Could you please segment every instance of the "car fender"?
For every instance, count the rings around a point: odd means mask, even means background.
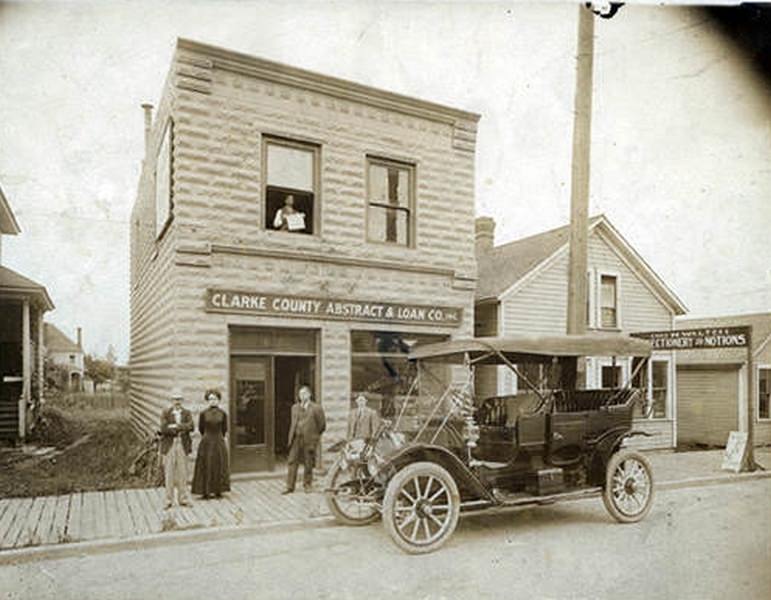
[[[375,478],[385,487],[393,476],[407,464],[426,461],[438,464],[447,470],[453,477],[461,490],[466,490],[481,498],[494,502],[495,500],[491,493],[471,470],[458,456],[446,448],[440,446],[428,444],[416,444],[403,449],[389,458],[387,462],[379,468]]]
[[[605,480],[605,472],[607,464],[611,457],[620,447],[624,440],[631,437],[640,436],[651,437],[650,433],[640,430],[632,430],[627,427],[617,427],[604,432],[601,436],[589,442],[594,448],[593,457],[590,464],[589,480],[594,485],[603,485]]]

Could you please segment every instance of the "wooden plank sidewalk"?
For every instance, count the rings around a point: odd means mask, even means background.
[[[286,521],[303,521],[328,513],[322,493],[282,495],[283,481],[275,478],[255,481],[244,480],[231,483],[232,490],[220,499],[203,500],[194,496],[192,507],[174,507],[164,511],[164,492],[162,488],[136,489],[74,493],[60,496],[0,499],[0,550],[102,539],[124,539],[151,534],[160,534],[165,531],[226,526],[235,527]]]

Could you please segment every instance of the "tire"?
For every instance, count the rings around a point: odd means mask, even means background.
[[[346,500],[344,489],[339,487],[341,483],[351,476],[350,468],[344,470],[339,459],[332,467],[328,476],[325,488],[330,491],[325,492],[326,503],[332,514],[339,523],[350,526],[361,526],[368,525],[380,518],[380,513],[373,507],[366,506],[354,500]]]
[[[638,522],[646,516],[651,508],[654,497],[654,483],[651,465],[646,457],[639,452],[630,450],[622,450],[613,454],[607,464],[605,485],[602,496],[605,507],[612,517],[622,523],[629,523]]]
[[[438,464],[430,462],[418,462],[410,465],[401,470],[391,479],[386,490],[383,511],[384,528],[392,540],[401,550],[411,554],[423,554],[437,550],[446,543],[456,528],[460,511],[460,496],[457,485],[450,473]]]

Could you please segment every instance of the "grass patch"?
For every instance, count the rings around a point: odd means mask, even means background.
[[[61,450],[87,435],[87,441],[60,454],[37,461],[15,457],[10,453],[4,453],[0,458],[0,497],[21,497],[43,495],[56,495],[84,491],[107,490],[148,486],[147,478],[139,474],[129,474],[129,466],[146,444],[135,435],[130,425],[128,409],[63,409],[54,403],[44,407],[32,442],[40,446],[53,446]]]

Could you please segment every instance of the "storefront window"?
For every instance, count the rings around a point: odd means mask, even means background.
[[[351,335],[351,383],[352,399],[363,393],[367,398],[370,406],[380,412],[381,416],[392,417],[397,413],[410,388],[416,373],[415,366],[407,361],[407,356],[411,348],[419,344],[436,342],[445,340],[446,336],[391,332],[367,331],[353,331]],[[425,392],[431,387],[431,393],[435,393],[442,383],[446,383],[446,366],[435,368],[431,367],[426,370],[430,373],[423,382]],[[439,380],[432,382],[432,376]]]
[[[368,239],[372,241],[391,243],[408,246],[411,242],[410,237],[413,197],[413,179],[414,167],[400,163],[368,158]]]
[[[275,139],[270,139],[265,142],[266,177],[265,196],[265,225],[267,229],[296,233],[313,234],[317,207],[316,182],[318,147],[312,145]]]
[[[758,419],[767,419],[771,418],[771,367],[764,366],[758,369]]]

